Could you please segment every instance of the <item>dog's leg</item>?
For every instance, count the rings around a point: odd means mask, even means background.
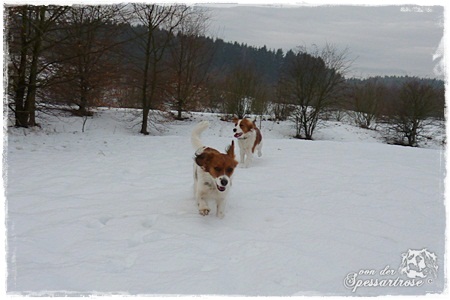
[[[217,206],[217,212],[216,214],[220,219],[224,218],[225,214],[224,215],[225,205],[225,200],[224,198],[220,198],[216,200]]]
[[[240,148],[240,163],[242,164],[240,164],[243,168],[245,164],[245,151],[241,145]]]
[[[207,202],[205,193],[202,186],[202,182],[199,177],[200,177],[200,175],[198,169],[199,168],[194,162],[194,173],[193,171],[194,179],[194,196],[197,202],[199,213],[204,216],[208,215],[210,210]]]
[[[198,193],[196,196],[199,213],[203,216],[209,215],[210,209],[203,193]],[[198,188],[197,189],[198,191]]]
[[[262,142],[260,142],[260,145],[259,143],[257,147],[258,153],[258,157],[261,157],[262,155]]]
[[[210,210],[210,208],[209,208],[206,200],[202,198],[199,198],[197,202],[198,203],[199,213],[203,216],[205,216],[209,214]]]
[[[250,148],[247,152],[246,150],[246,158],[244,164],[244,165],[246,168],[249,167],[252,162],[253,158],[253,154]]]
[[[194,163],[193,175],[194,179],[194,197],[197,197],[197,192],[198,176],[196,166]]]

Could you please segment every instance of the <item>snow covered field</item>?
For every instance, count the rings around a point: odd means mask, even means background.
[[[235,173],[224,219],[217,219],[214,211],[207,217],[199,216],[193,196],[192,161],[193,153],[190,143],[190,131],[199,120],[210,120],[211,126],[204,134],[204,143],[222,151],[231,142],[233,124],[221,121],[213,114],[194,114],[189,121],[173,121],[160,127],[165,131],[149,136],[138,135],[138,127],[132,128],[129,113],[104,109],[88,121],[82,134],[82,118],[44,116],[42,130],[26,131],[12,128],[8,134],[6,167],[7,227],[7,293],[24,295],[88,295],[92,294],[167,295],[245,295],[249,296],[426,294],[443,292],[445,282],[445,263],[444,151],[434,146],[427,149],[392,146],[381,143],[378,133],[339,123],[316,132],[318,141],[295,140],[288,137],[294,131],[290,123],[263,122],[261,127],[264,140],[263,155],[248,169],[238,168]],[[438,259],[409,265],[411,272],[401,274],[402,253],[425,249]],[[437,266],[436,277],[426,271]]]

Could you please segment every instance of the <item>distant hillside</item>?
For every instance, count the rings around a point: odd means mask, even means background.
[[[351,84],[361,84],[368,81],[377,81],[378,83],[388,87],[400,86],[405,83],[413,79],[418,79],[410,76],[375,76],[377,77],[372,77],[364,79],[348,78],[347,82]],[[444,88],[444,81],[435,79],[425,78],[420,78],[419,81],[430,85],[436,88]]]
[[[218,38],[202,37],[197,37],[207,44],[207,48],[211,49],[213,54],[210,69],[213,73],[225,75],[232,69],[238,65],[243,64],[251,65],[259,74],[263,74],[264,79],[268,83],[273,84],[277,82],[279,74],[279,70],[284,60],[285,54],[282,49],[275,50],[264,47],[259,48],[237,43],[238,42],[230,43]],[[141,26],[121,25],[127,27],[123,30],[121,35],[117,37],[119,41],[123,41],[132,40],[139,31],[145,32],[145,28]],[[143,55],[142,51],[137,43],[126,43],[124,50],[128,55],[138,58]],[[174,44],[178,41],[175,35]]]

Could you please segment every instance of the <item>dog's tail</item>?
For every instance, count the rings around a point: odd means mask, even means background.
[[[204,146],[200,138],[203,131],[205,131],[209,126],[209,122],[207,121],[202,121],[195,126],[192,132],[191,138],[191,142],[194,149],[196,152],[199,148],[204,147]]]

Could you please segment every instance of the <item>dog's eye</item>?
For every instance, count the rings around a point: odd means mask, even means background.
[[[222,169],[219,167],[215,167],[214,169],[216,170],[214,171],[221,172]]]
[[[230,167],[226,169],[227,173],[229,173],[233,172],[233,168]]]

